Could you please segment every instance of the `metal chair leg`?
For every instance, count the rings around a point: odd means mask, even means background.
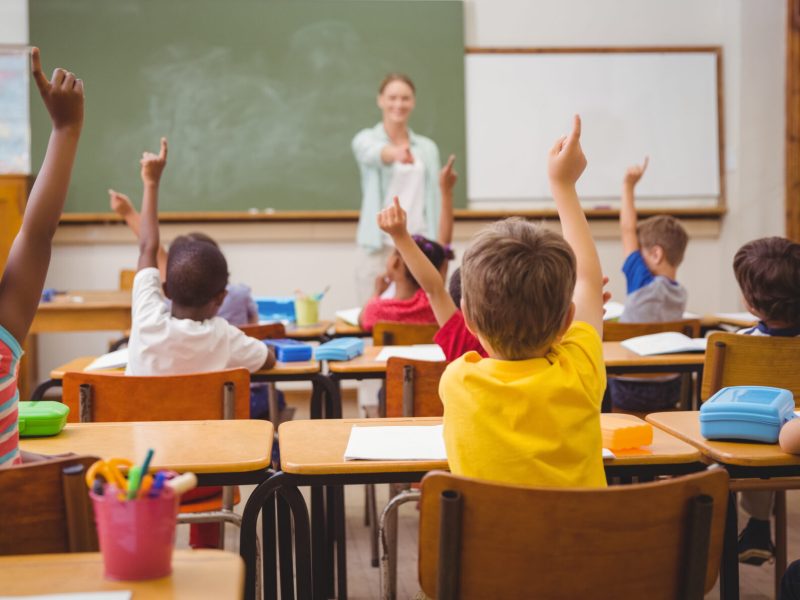
[[[396,544],[396,520],[398,507],[406,502],[417,501],[421,498],[421,492],[417,490],[408,490],[400,493],[392,498],[382,512],[380,517],[379,536],[381,552],[380,566],[381,596],[382,600],[394,600],[396,596],[396,547],[394,561],[395,572],[391,571],[391,561],[389,556],[391,545],[387,533],[387,523],[391,517],[395,520],[395,533],[394,540]]]

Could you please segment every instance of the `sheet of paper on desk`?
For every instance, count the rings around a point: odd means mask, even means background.
[[[622,314],[625,306],[621,303],[613,301],[608,301],[604,306],[604,313],[603,320],[614,320],[619,318]]]
[[[128,362],[128,348],[124,348],[119,350],[99,356],[85,368],[85,371],[91,371],[126,367]]]
[[[128,590],[114,591],[85,592],[75,593],[63,593],[40,595],[10,596],[0,595],[0,600],[131,600],[132,596],[132,592]]]
[[[702,352],[706,350],[707,338],[690,338],[681,333],[673,332],[665,332],[654,334],[636,337],[620,342],[623,347],[641,356],[647,356],[665,354],[691,352]]]
[[[344,456],[344,460],[446,460],[446,455],[441,424],[428,426],[353,426]]]
[[[348,324],[358,327],[359,325],[359,318],[361,311],[360,306],[355,308],[340,310],[335,312],[335,316],[343,321]]]
[[[379,362],[384,362],[393,357],[405,358],[426,361],[445,361],[446,359],[441,347],[435,344],[419,344],[421,345],[397,346],[390,346],[384,347],[378,355],[375,360]]]
[[[716,316],[721,319],[730,319],[736,321],[742,321],[755,323],[758,322],[758,317],[750,313],[751,312],[744,312],[722,313],[715,313],[715,317]]]

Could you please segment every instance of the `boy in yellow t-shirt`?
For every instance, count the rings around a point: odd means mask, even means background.
[[[580,146],[580,119],[576,115],[572,134],[559,139],[549,153],[548,173],[562,226],[564,237],[520,219],[506,219],[478,233],[462,261],[462,308],[468,328],[477,336],[490,358],[483,358],[471,351],[449,365],[439,384],[444,406],[444,436],[450,467],[455,474],[504,483],[538,487],[604,487],[606,482],[602,459],[600,408],[606,382],[601,340],[603,319],[602,296],[603,277],[596,249],[574,187],[587,163]]]

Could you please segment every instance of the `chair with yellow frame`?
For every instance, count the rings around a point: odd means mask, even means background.
[[[65,456],[16,465],[0,470],[0,504],[3,508],[3,525],[0,529],[0,555],[78,552],[89,552],[99,550],[92,509],[85,481],[85,473],[98,458],[90,456]]]
[[[723,387],[743,385],[761,385],[788,389],[793,393],[797,407],[800,396],[800,337],[777,337],[745,335],[716,332],[709,336],[705,359],[701,391],[701,400],[705,401]],[[786,491],[776,491],[774,504],[775,524],[775,565],[776,587],[786,567],[787,557]]]
[[[438,472],[429,473],[422,481],[419,538],[419,581],[425,596],[439,600],[499,598],[510,600],[527,598],[615,600],[622,598],[646,598],[650,600],[701,600],[714,586],[719,568],[727,503],[728,474],[717,466],[706,471],[656,482],[594,489],[529,488],[491,483]]]
[[[640,323],[623,323],[615,321],[604,322],[603,341],[612,342],[621,341],[640,336],[668,332],[678,332],[693,338],[700,336],[700,319],[685,319],[675,321]],[[681,374],[681,388],[679,405],[686,408],[690,407],[693,391],[692,374]],[[634,415],[643,419],[649,413],[640,411],[631,411],[615,408],[612,412],[621,412]],[[634,377],[645,379],[670,377],[670,374],[638,374]]]
[[[64,373],[62,401],[70,408],[69,420],[83,422],[166,421],[193,420],[248,419],[250,408],[249,390],[250,374],[245,368],[213,372],[166,376],[123,376],[118,374],[83,372],[68,372]],[[219,522],[224,531],[224,522],[240,525],[241,517],[232,510],[239,499],[238,487],[226,486],[219,491],[212,488],[199,488],[196,501],[181,505],[179,521],[183,523],[198,523]]]

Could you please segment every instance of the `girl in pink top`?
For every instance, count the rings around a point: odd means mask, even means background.
[[[394,250],[387,261],[386,272],[376,280],[373,297],[368,301],[361,313],[360,319],[362,328],[366,331],[371,331],[375,324],[380,321],[398,322],[412,324],[436,324],[436,319],[426,294],[409,270],[399,252]],[[445,250],[441,245],[422,236],[413,236],[412,239],[420,250],[438,271],[447,258]],[[395,298],[382,299],[381,295],[393,281],[396,291]]]

